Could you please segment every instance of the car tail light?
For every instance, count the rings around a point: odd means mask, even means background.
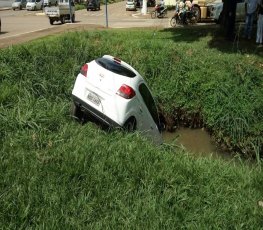
[[[84,64],[81,69],[80,72],[83,76],[87,77],[88,68],[88,64]]]
[[[119,89],[116,94],[126,99],[130,99],[134,97],[136,94],[134,90],[130,86],[123,84]]]

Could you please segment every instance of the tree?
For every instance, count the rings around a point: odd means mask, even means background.
[[[223,0],[223,5],[222,18],[221,25],[223,29],[224,35],[227,40],[233,40],[235,36],[235,24],[236,10],[237,0]]]

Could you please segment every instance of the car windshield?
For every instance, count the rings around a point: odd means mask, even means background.
[[[137,75],[134,72],[129,69],[124,67],[119,64],[114,62],[114,61],[104,58],[99,58],[95,60],[97,64],[110,71],[117,74],[125,76],[131,78],[135,77]]]

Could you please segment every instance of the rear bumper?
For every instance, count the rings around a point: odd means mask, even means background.
[[[73,100],[76,105],[79,105],[84,112],[89,114],[91,115],[96,119],[105,125],[109,126],[110,127],[117,128],[121,128],[121,126],[113,120],[91,106],[82,100],[77,97],[73,95],[72,96]]]

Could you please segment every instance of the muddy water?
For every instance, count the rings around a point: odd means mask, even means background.
[[[230,159],[231,158],[230,154],[225,152],[220,149],[212,139],[208,132],[202,129],[181,128],[176,130],[177,131],[172,133],[170,132],[164,132],[163,134],[164,142],[169,143],[173,143],[187,150],[187,151],[199,156],[211,156],[218,157],[226,159]]]

